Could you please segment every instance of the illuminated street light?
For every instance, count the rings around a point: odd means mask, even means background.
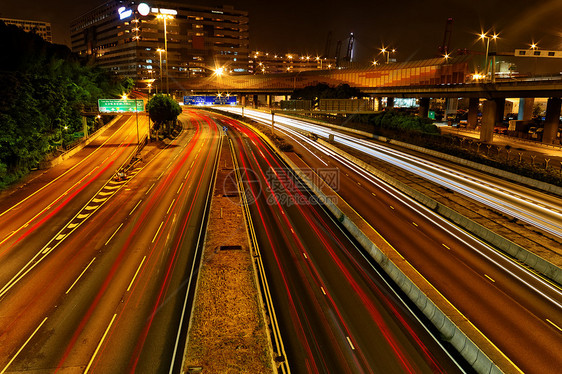
[[[538,49],[538,45],[536,43],[532,43],[530,46],[530,48],[534,50],[537,49]]]
[[[156,50],[159,54],[159,58],[160,76],[160,91],[162,91],[162,52],[164,52],[164,50],[160,48],[159,48]]]
[[[175,18],[170,14],[160,13],[156,16],[158,20],[159,19],[163,20],[164,28],[164,34],[165,48],[164,48],[166,59],[166,92],[169,96],[169,75],[168,71],[169,59],[167,53],[167,19],[171,19]]]
[[[486,49],[485,66],[486,64],[485,72],[485,76],[488,76],[489,64],[488,65],[489,53],[489,49],[490,39],[497,40],[498,36],[499,35],[494,33],[491,37],[482,32],[479,36],[483,41],[486,40]],[[493,73],[492,80],[493,81],[495,80],[495,76],[494,78],[495,73]]]
[[[379,65],[378,64],[378,62],[379,61],[375,60],[371,63],[375,66]]]

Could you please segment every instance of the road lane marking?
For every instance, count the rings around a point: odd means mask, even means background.
[[[171,203],[166,213],[166,214],[170,214],[169,213],[175,201],[175,198],[174,198]]]
[[[107,245],[119,230],[123,225],[123,224],[122,222],[119,226],[114,232],[108,240],[106,241],[105,245]]]
[[[51,248],[52,247],[49,247],[45,248],[42,252],[42,254],[44,254],[48,253]]]
[[[446,249],[450,250],[450,246],[449,248],[446,244],[442,243],[442,244]]]
[[[97,205],[93,206],[88,206],[83,209],[85,210],[94,210],[98,208],[99,206],[100,205]]]
[[[142,201],[142,199],[140,200],[139,201],[131,211],[130,210],[129,216],[132,214]]]
[[[348,342],[352,349],[353,350],[355,350],[355,348],[353,344],[348,336],[346,336],[346,338]]]
[[[66,292],[65,294],[68,294],[74,286],[79,280],[82,276],[87,270],[94,261],[97,258],[95,257],[94,257],[84,270],[81,273],[71,286],[69,288]]]
[[[57,241],[59,241],[63,239],[66,235],[67,234],[62,234],[58,235],[55,239]]]
[[[164,170],[157,179],[158,180],[161,178],[166,170]]]
[[[92,202],[95,203],[100,203],[105,201],[106,199],[107,201],[107,197],[105,198],[98,198],[92,199]]]
[[[389,207],[393,210],[396,209],[392,206]]]
[[[153,188],[155,183],[153,183],[150,188],[149,188],[145,194],[145,195],[149,193],[152,188]]]
[[[118,314],[114,314],[112,319],[104,333],[96,349],[85,370],[84,369],[84,374],[88,373],[98,352],[106,337],[106,336],[110,329],[117,315]]]
[[[306,254],[306,253],[303,252],[303,257],[304,255],[305,259],[309,259],[308,258]]]
[[[547,318],[546,321],[555,327],[560,331],[562,332],[562,328],[557,325],[553,322]]]
[[[372,192],[371,194],[376,197],[377,195],[376,194]]]
[[[16,353],[12,359],[11,359],[0,373],[1,374],[5,373],[8,368],[21,352],[33,337],[46,321],[48,317],[45,317],[43,321],[41,323],[35,330],[32,334],[21,347]]]
[[[495,283],[495,280],[491,278],[491,277],[486,274],[484,274],[484,276],[494,283]]]
[[[152,241],[153,244],[155,240],[164,222],[162,221]]]
[[[72,223],[67,226],[69,229],[72,229],[79,225],[79,223]]]
[[[109,191],[105,192],[99,192],[99,194],[97,195],[102,196],[106,196],[111,195],[116,192],[114,191]]]
[[[322,286],[320,287],[323,294],[326,295],[326,293],[323,287]]]
[[[417,226],[419,225],[414,222],[412,222],[413,225],[417,227],[419,227]]]
[[[77,217],[76,218],[81,220],[88,217],[91,213],[86,213],[88,214],[81,214],[77,215]]]
[[[180,191],[183,186],[184,182],[183,181],[177,191],[177,193],[178,195]]]
[[[127,289],[127,292],[131,290],[130,289],[135,280],[137,275],[141,268],[146,258],[146,256],[144,256],[135,273]]]

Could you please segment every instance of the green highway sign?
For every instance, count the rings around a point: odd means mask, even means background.
[[[124,100],[122,99],[98,99],[99,112],[112,113],[117,113],[136,112],[144,112],[144,101],[140,99],[135,100],[131,99]]]

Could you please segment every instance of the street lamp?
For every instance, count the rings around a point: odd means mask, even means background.
[[[385,54],[386,54],[386,63],[387,65],[390,61],[390,53],[396,53],[396,49],[394,48],[391,50],[390,50],[383,46],[381,49],[381,53],[383,54],[383,59]]]
[[[484,72],[487,77],[488,73],[489,67],[488,61],[489,57],[489,49],[490,39],[492,39],[496,41],[498,37],[498,35],[494,33],[491,37],[482,32],[479,36],[483,41],[486,40],[486,54],[485,61],[486,67]],[[492,76],[492,80],[494,80],[495,76]]]
[[[160,13],[157,15],[157,19],[161,19],[163,20],[164,28],[164,35],[165,47],[164,49],[166,57],[166,92],[169,96],[169,82],[168,65],[169,65],[168,61],[169,59],[167,53],[167,22],[165,22],[169,19],[173,19],[174,17],[170,14],[166,14]]]
[[[164,52],[164,50],[160,48],[158,48],[157,51],[159,54],[159,60],[160,78],[160,89],[161,93],[163,91],[162,88],[163,83],[162,74],[162,52]]]

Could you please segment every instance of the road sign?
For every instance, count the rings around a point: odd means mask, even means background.
[[[98,102],[99,112],[110,113],[119,113],[136,112],[134,111],[143,112],[144,110],[144,101],[139,99],[135,100],[131,99],[124,100],[120,99],[99,99]]]
[[[228,129],[226,126],[223,126],[223,131],[226,133]]]
[[[237,99],[235,95],[231,96],[205,95],[196,95],[194,96],[184,96],[184,105],[237,105]]]

